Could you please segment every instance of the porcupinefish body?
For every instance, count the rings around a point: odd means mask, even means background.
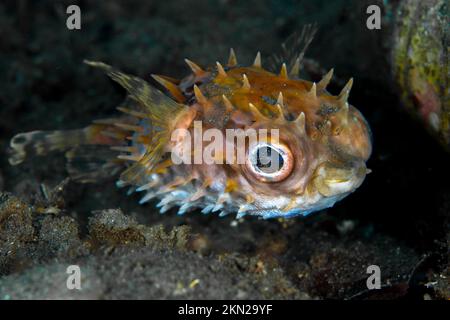
[[[83,182],[99,181],[104,178],[120,175],[117,185],[143,194],[141,204],[156,198],[161,200],[157,205],[163,213],[176,206],[180,215],[197,208],[204,213],[216,212],[221,216],[236,212],[238,217],[254,215],[266,218],[305,215],[331,206],[360,186],[367,172],[365,163],[371,154],[370,128],[361,113],[347,102],[352,83],[351,79],[337,96],[330,95],[326,88],[332,76],[332,70],[317,83],[298,79],[299,58],[288,73],[285,63],[279,72],[273,73],[263,69],[259,52],[252,66],[239,65],[232,50],[226,66],[219,63],[204,70],[192,61],[185,60],[193,72],[181,80],[160,76],[152,76],[165,88],[166,94],[158,90],[142,79],[123,73],[104,63],[85,61],[90,65],[101,69],[128,92],[127,98],[118,108],[123,114],[117,118],[96,121],[84,129],[65,131],[35,131],[16,135],[11,141],[12,155],[9,162],[14,165],[23,161],[27,154],[43,155],[56,150],[66,152],[69,173],[73,179]],[[194,161],[198,154],[204,155],[210,146],[202,135],[200,140],[194,140],[199,128],[210,135],[208,141],[220,134],[225,138],[221,142],[223,148],[208,152],[214,161]],[[245,137],[241,146],[236,141],[236,134],[230,142],[227,133],[262,132],[270,133],[252,140]],[[243,157],[238,162],[238,153]]]

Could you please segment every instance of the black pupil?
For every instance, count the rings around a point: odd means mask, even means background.
[[[273,173],[278,171],[282,168],[284,164],[284,160],[281,154],[272,148],[270,147],[262,147],[257,150],[256,159],[256,166],[262,171],[266,173]]]

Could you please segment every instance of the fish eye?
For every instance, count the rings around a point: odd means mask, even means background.
[[[287,146],[280,144],[258,143],[250,148],[247,162],[247,166],[255,177],[261,181],[270,182],[278,182],[284,180],[291,172],[293,168],[293,157],[291,152]]]

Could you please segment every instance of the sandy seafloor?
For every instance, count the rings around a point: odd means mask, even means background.
[[[395,88],[391,85],[389,66],[389,43],[384,40],[389,30],[370,32],[364,28],[364,1],[179,1],[75,1],[82,8],[82,30],[67,31],[65,8],[74,1],[22,1],[0,2],[0,299],[76,298],[99,299],[123,298],[136,299],[324,299],[444,299],[449,297],[448,275],[448,217],[450,209],[450,187],[448,181],[449,156],[422,127],[401,108]],[[140,206],[138,194],[128,196],[111,181],[99,184],[83,185],[68,180],[62,155],[53,155],[11,167],[6,159],[9,139],[18,132],[40,129],[69,129],[85,126],[92,120],[113,115],[125,93],[103,75],[82,64],[83,59],[101,60],[149,80],[151,73],[182,77],[189,71],[182,60],[187,57],[202,65],[226,60],[230,47],[235,47],[239,60],[250,63],[258,50],[266,57],[279,50],[280,44],[289,34],[309,22],[318,22],[319,31],[307,55],[326,69],[334,66],[336,75],[341,79],[356,78],[349,101],[363,112],[374,131],[374,152],[367,165],[372,171],[361,188],[332,208],[303,218],[267,221],[249,218],[237,221],[232,217],[205,216],[196,211],[177,217],[175,209],[160,216],[154,202]],[[82,290],[67,290],[66,267],[79,264],[82,274]],[[368,291],[366,268],[370,265],[381,266],[382,290]],[[336,94],[342,88],[336,84],[329,89]]]

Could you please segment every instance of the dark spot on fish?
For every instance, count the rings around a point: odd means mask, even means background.
[[[324,116],[331,115],[329,114],[336,113],[339,109],[339,108],[335,106],[326,104],[322,104],[320,107],[320,108],[316,113],[317,115]]]
[[[290,113],[285,114],[285,116],[286,120],[290,121],[294,121],[296,118],[293,114],[289,112]]]
[[[275,98],[268,96],[261,96],[261,99],[265,102],[271,105],[275,105],[277,101]]]

